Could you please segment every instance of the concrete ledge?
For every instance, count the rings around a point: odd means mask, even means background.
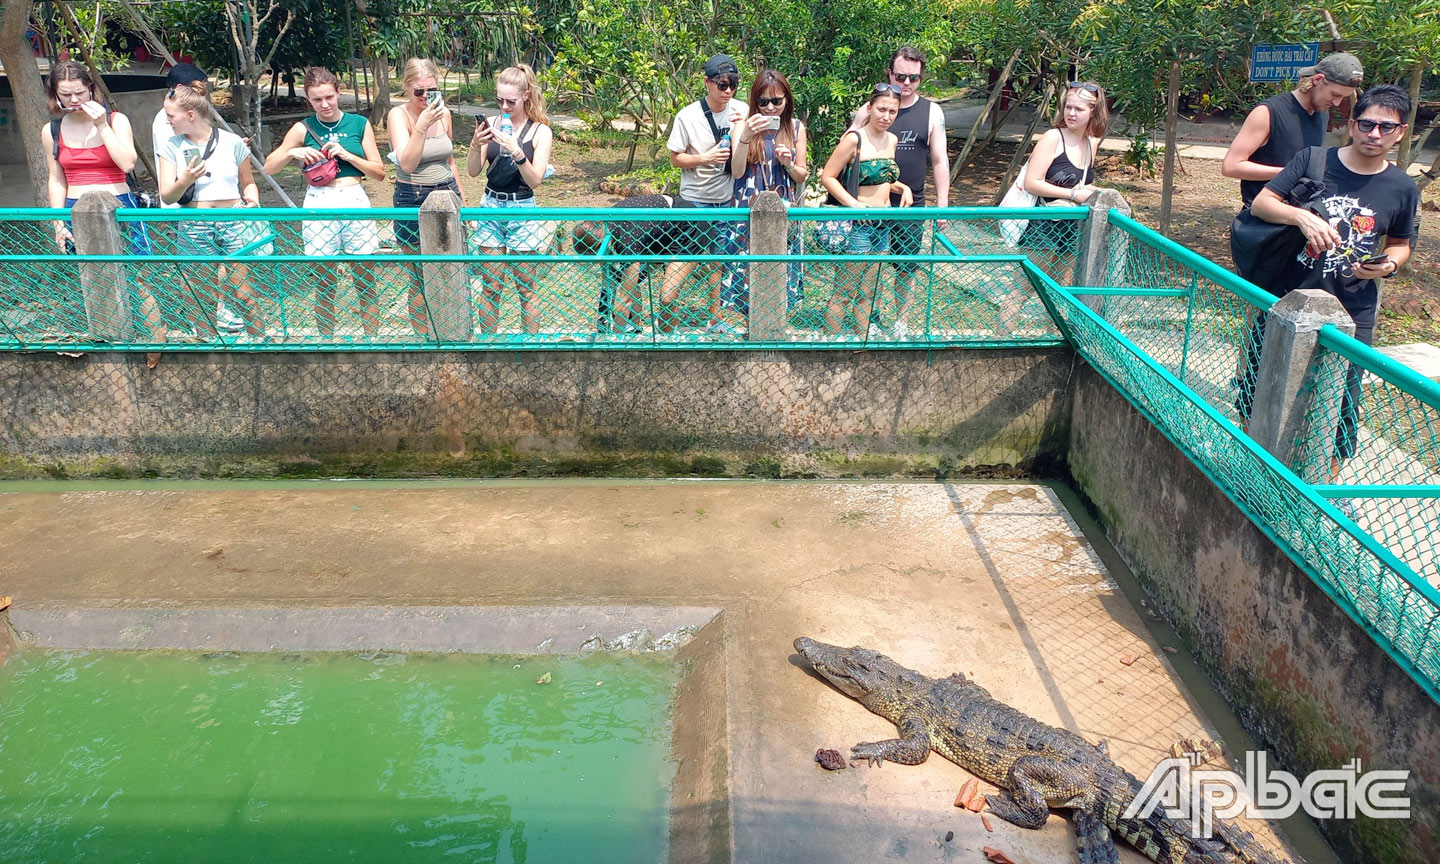
[[[1409,770],[1410,820],[1336,819],[1317,823],[1342,860],[1390,864],[1440,861],[1440,707],[1196,467],[1100,376],[1085,366],[1076,376],[1070,464],[1077,488],[1091,501],[1109,539],[1197,658],[1250,733],[1297,777],[1321,769],[1337,769],[1358,756],[1364,769]]]
[[[27,608],[11,610],[11,620],[22,643],[44,648],[215,651],[344,651],[367,650],[517,654],[575,653],[596,637],[610,644],[643,629],[657,638],[679,631],[686,642],[720,612],[708,607],[591,606],[571,607],[515,606],[449,606],[445,607],[347,607],[188,609],[126,608]]]

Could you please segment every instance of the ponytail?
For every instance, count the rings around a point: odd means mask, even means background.
[[[525,103],[527,116],[536,123],[545,125],[549,124],[545,102],[534,70],[527,64],[522,63],[503,70],[497,74],[497,83],[517,88],[528,96]]]

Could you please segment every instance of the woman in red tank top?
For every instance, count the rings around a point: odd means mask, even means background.
[[[48,167],[48,197],[51,208],[69,208],[86,192],[100,192],[114,196],[122,208],[138,207],[125,175],[133,169],[138,157],[130,124],[125,114],[109,111],[97,101],[94,80],[86,67],[70,60],[55,64],[47,83],[50,112],[59,115],[58,129],[53,122],[42,127],[42,143]],[[132,275],[139,302],[154,341],[165,342],[165,332],[157,303],[148,288]],[[129,223],[130,253],[149,256],[153,251],[142,223]],[[73,237],[67,222],[56,222],[55,241],[62,252],[73,251]]]

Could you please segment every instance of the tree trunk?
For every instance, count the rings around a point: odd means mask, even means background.
[[[5,0],[0,27],[0,61],[4,66],[16,106],[16,121],[24,146],[32,188],[37,206],[48,207],[48,169],[41,141],[41,130],[50,120],[45,93],[38,65],[25,35],[33,4],[32,0]]]
[[[976,143],[980,128],[998,101],[1013,68],[1022,53],[1017,47],[1005,66],[989,98],[972,126],[968,137],[957,160],[952,168],[951,177],[951,184],[958,182],[959,175],[968,162],[970,154]]]
[[[375,93],[370,114],[371,123],[377,128],[383,128],[389,111],[391,107],[389,75],[389,57],[378,53],[372,56],[373,68],[372,76],[375,81]]]
[[[1419,106],[1421,84],[1424,72],[1424,64],[1416,63],[1410,68],[1409,94],[1411,106],[1409,116],[1404,118],[1408,125],[1407,133],[1400,140],[1397,155],[1397,164],[1402,170],[1407,169],[1413,158],[1413,143],[1416,135],[1419,131],[1415,127]]]
[[[1032,139],[1040,123],[1048,112],[1049,105],[1056,90],[1054,82],[1047,82],[1045,93],[1014,154],[992,205],[997,207],[1009,190],[1032,145]]]
[[[1167,233],[1171,217],[1177,143],[1176,139],[1179,95],[1181,76],[1181,64],[1179,58],[1171,60],[1166,106],[1165,141],[1165,152],[1162,182],[1162,195],[1158,231],[1163,234]]]

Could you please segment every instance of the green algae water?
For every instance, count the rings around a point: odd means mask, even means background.
[[[674,670],[663,658],[609,655],[516,658],[412,654],[193,654],[162,652],[62,652],[23,650],[0,668],[0,862],[516,862],[656,862],[666,855],[669,707]]]

